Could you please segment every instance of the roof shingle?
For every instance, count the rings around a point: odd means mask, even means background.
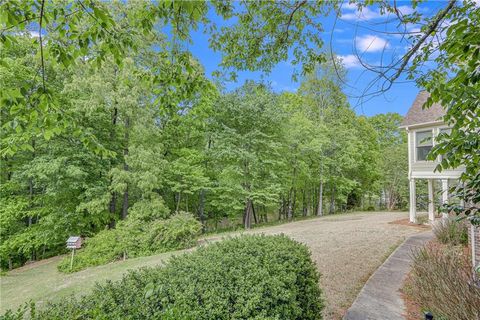
[[[438,103],[434,103],[431,107],[427,109],[423,109],[423,105],[427,100],[429,96],[429,92],[424,91],[419,92],[414,101],[407,114],[403,120],[401,126],[405,127],[438,121],[442,121],[442,117],[445,115],[445,111],[443,107]]]

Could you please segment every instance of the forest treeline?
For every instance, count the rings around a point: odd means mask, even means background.
[[[77,68],[61,69],[51,62],[45,65],[50,101],[57,101],[55,108],[38,93],[42,88],[42,79],[38,75],[39,61],[30,57],[37,54],[38,46],[28,34],[17,34],[15,45],[3,47],[2,58],[10,63],[0,66],[0,84],[13,99],[21,99],[26,108],[18,108],[4,100],[1,111],[2,124],[1,195],[1,236],[0,255],[2,268],[16,267],[29,260],[41,259],[61,252],[69,235],[90,237],[132,215],[167,218],[176,212],[184,211],[194,214],[207,230],[242,224],[245,228],[274,219],[292,219],[299,216],[323,215],[355,209],[398,208],[405,206],[407,182],[406,137],[399,127],[402,118],[397,114],[383,114],[371,117],[358,116],[350,106],[337,73],[326,64],[303,78],[297,92],[275,93],[269,84],[248,81],[236,90],[228,92],[207,78],[200,63],[187,52],[159,49],[153,45],[160,40],[151,37],[137,38],[136,50],[120,64],[106,58],[100,66],[90,64],[87,57],[81,57]],[[26,81],[30,83],[31,91],[20,90]]]

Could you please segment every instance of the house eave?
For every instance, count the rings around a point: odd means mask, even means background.
[[[426,123],[420,123],[408,125],[403,125],[399,126],[399,128],[408,130],[410,129],[414,129],[433,126],[440,125],[444,124],[444,122],[440,120],[436,120],[438,121],[424,122]]]

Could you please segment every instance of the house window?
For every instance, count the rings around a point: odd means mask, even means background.
[[[451,133],[451,128],[440,128],[439,133],[441,134],[445,134],[449,136]],[[444,159],[443,155],[440,155],[438,159],[440,163]]]
[[[440,131],[440,133],[444,133],[448,135],[450,135],[451,131],[451,128],[441,128]]]
[[[431,149],[432,149],[433,143],[432,136],[432,132],[430,129],[429,131],[425,131],[417,132],[416,135],[416,157],[417,161],[425,161],[427,160],[427,156]]]

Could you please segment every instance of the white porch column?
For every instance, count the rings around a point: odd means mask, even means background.
[[[434,216],[434,194],[433,183],[433,179],[428,179],[428,218],[430,222],[433,222],[435,217]]]
[[[409,187],[410,193],[410,197],[409,214],[410,222],[415,223],[416,223],[417,219],[416,218],[416,192],[415,179],[411,177]]]
[[[442,205],[448,203],[448,197],[449,199],[448,190],[448,179],[442,179]],[[444,217],[442,218],[448,218],[448,213],[446,213],[444,212],[442,216]]]

